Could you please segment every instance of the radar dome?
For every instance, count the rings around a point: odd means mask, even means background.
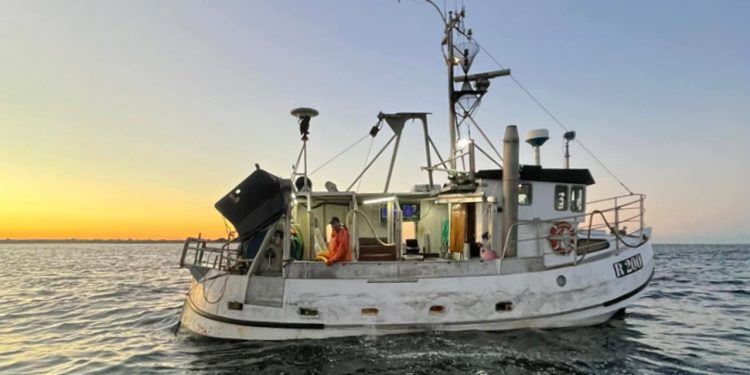
[[[537,129],[535,130],[531,130],[526,133],[526,142],[530,144],[533,147],[539,147],[543,145],[549,138],[549,133],[547,129]]]

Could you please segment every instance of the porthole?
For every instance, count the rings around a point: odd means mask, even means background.
[[[565,276],[561,275],[559,275],[556,280],[558,286],[563,287],[566,285],[566,280]]]
[[[231,301],[227,303],[227,308],[230,310],[242,310],[243,308],[243,303]]]
[[[318,310],[315,309],[303,308],[300,307],[298,310],[298,314],[303,317],[315,317],[319,315]]]
[[[379,312],[380,311],[376,308],[362,308],[361,311],[361,315],[364,316],[377,316]]]
[[[513,303],[509,301],[504,301],[502,302],[498,302],[495,307],[496,312],[505,312],[512,311],[513,309]]]
[[[442,305],[434,305],[430,307],[429,312],[429,313],[433,315],[437,314],[441,314],[445,313],[445,307]]]

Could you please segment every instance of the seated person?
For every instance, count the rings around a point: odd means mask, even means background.
[[[334,216],[330,222],[333,230],[331,236],[328,246],[328,250],[321,253],[315,259],[325,261],[327,266],[330,266],[334,263],[342,261],[351,261],[352,258],[349,233],[347,228],[341,224],[338,217]]]

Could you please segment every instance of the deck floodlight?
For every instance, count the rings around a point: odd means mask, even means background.
[[[462,150],[469,146],[472,142],[472,140],[467,138],[460,138],[456,143],[456,147],[458,150]]]
[[[385,197],[370,199],[362,201],[363,205],[367,205],[371,204],[387,202],[390,201],[395,200],[395,196],[388,196],[390,197]]]

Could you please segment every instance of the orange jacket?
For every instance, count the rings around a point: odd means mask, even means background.
[[[351,261],[352,257],[350,243],[350,238],[348,230],[343,225],[338,231],[334,230],[331,235],[331,239],[329,243],[328,250],[329,257],[325,264],[330,265],[334,263],[342,261]]]

